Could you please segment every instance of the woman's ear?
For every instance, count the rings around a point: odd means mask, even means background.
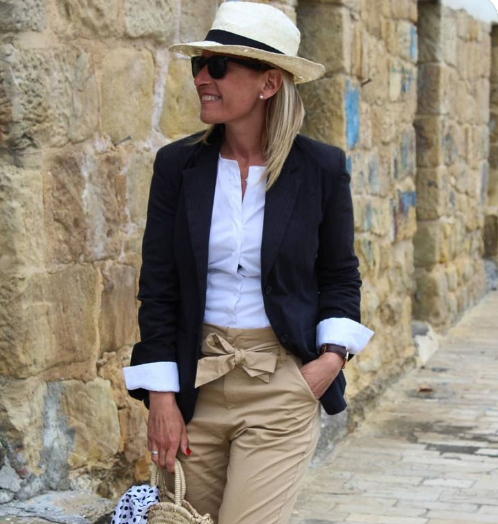
[[[267,99],[272,97],[280,88],[283,82],[283,76],[281,71],[277,69],[271,69],[265,72],[265,81],[263,89],[264,98]]]

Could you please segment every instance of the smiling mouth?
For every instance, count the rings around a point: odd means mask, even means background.
[[[216,101],[221,99],[222,98],[217,96],[211,95],[202,95],[201,98],[201,102],[211,102]]]

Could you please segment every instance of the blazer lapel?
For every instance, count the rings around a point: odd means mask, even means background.
[[[261,255],[261,262],[262,282],[265,282],[266,278],[270,271],[276,256],[281,241],[286,230],[287,225],[296,201],[301,181],[303,178],[300,174],[298,155],[294,146],[291,150],[280,175],[276,182],[266,194]]]
[[[209,238],[216,181],[219,150],[219,146],[216,141],[213,145],[202,145],[191,163],[191,166],[183,170],[184,194],[191,242],[196,263],[201,301],[205,298],[207,274]]]

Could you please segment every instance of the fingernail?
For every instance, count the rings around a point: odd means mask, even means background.
[[[189,456],[191,455],[191,452],[189,448],[187,446],[186,451],[186,455]]]

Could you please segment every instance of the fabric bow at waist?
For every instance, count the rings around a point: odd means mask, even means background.
[[[279,349],[279,345],[274,342],[267,342],[249,348],[243,349],[233,346],[222,337],[215,333],[210,333],[205,339],[203,343],[202,350],[204,357],[199,360],[195,385],[196,388],[223,376],[233,369],[237,366],[241,366],[248,375],[252,377],[256,377],[265,382],[269,382],[270,375],[275,371],[278,358],[278,353],[274,351]]]

